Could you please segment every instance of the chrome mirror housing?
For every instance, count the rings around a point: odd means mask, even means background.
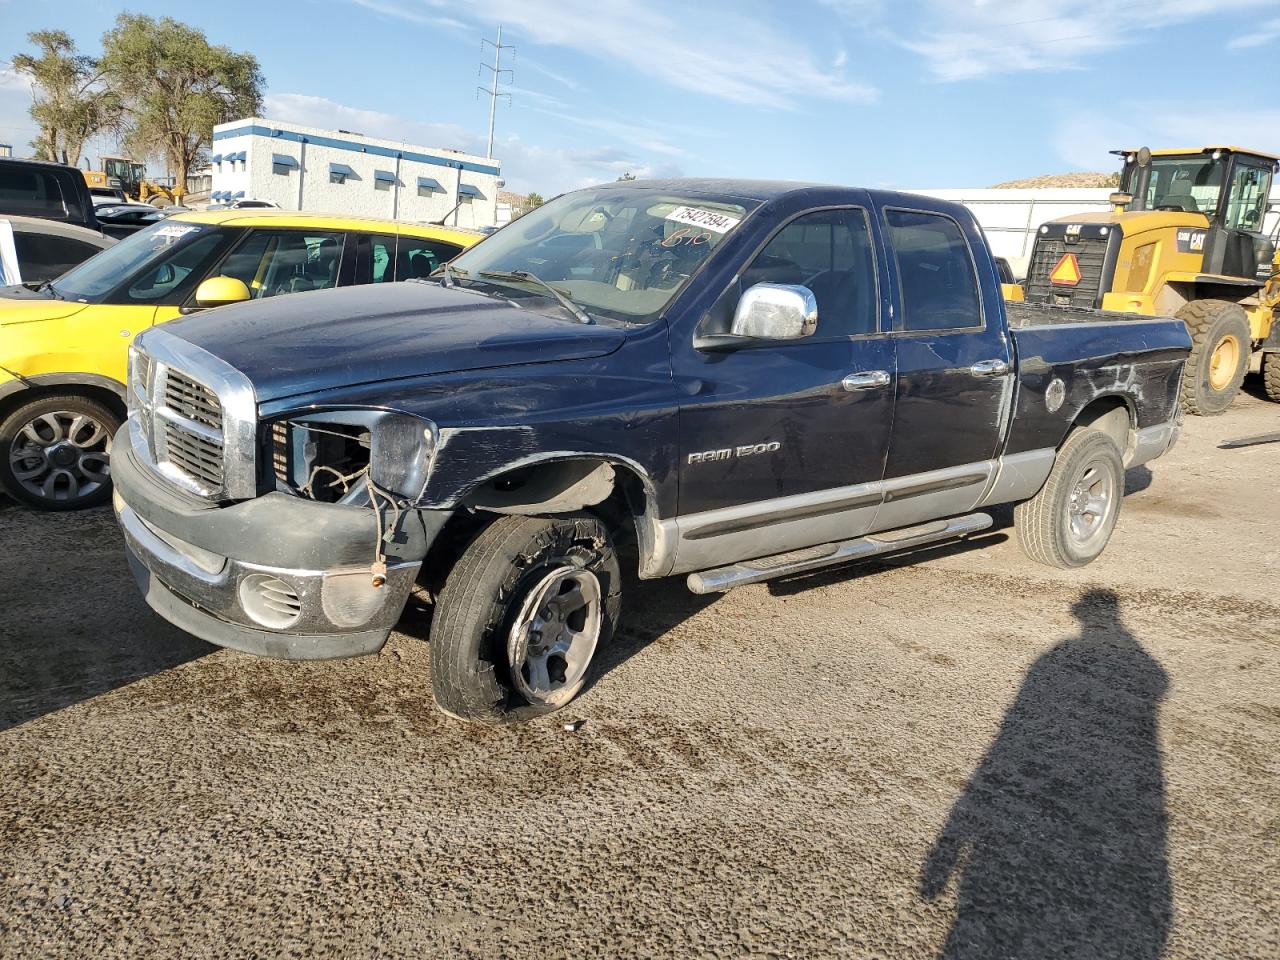
[[[816,297],[806,286],[769,283],[757,283],[746,290],[741,297],[735,311],[730,332],[732,336],[759,339],[792,340],[811,336],[816,330],[818,318]]]

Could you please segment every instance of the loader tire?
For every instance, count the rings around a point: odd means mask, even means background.
[[[1280,403],[1280,352],[1267,352],[1262,355],[1261,370],[1264,392],[1268,399]]]
[[[1240,305],[1229,301],[1207,299],[1188,302],[1176,315],[1185,322],[1192,341],[1192,349],[1185,366],[1182,387],[1182,406],[1186,413],[1199,416],[1214,416],[1222,413],[1229,407],[1239,390],[1248,368],[1251,352],[1251,334],[1247,315]]]

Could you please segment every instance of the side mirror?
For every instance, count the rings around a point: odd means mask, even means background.
[[[805,286],[768,283],[758,283],[747,289],[742,296],[735,311],[730,331],[731,336],[743,338],[782,340],[800,339],[812,335],[816,330],[818,318],[816,298],[811,290]]]
[[[251,300],[251,293],[244,282],[232,277],[219,276],[207,278],[199,284],[195,293],[195,303],[201,307],[214,307]]]

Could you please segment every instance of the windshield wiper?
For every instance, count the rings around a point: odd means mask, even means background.
[[[590,325],[594,322],[586,312],[569,297],[546,281],[529,271],[524,270],[508,271],[487,271],[479,271],[478,276],[490,279],[523,281],[537,284],[545,290],[561,305],[581,323]]]
[[[439,271],[442,275],[443,279],[443,285],[447,287],[454,287],[454,276],[465,278],[468,272],[460,268],[453,267],[446,261],[440,265]]]
[[[48,292],[56,299],[62,300],[64,298],[53,285],[52,281],[46,281],[35,288],[35,292],[39,293]]]

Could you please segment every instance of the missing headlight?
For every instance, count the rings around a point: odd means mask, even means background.
[[[363,488],[362,478],[369,468],[371,451],[371,432],[364,426],[327,422],[322,424],[302,421],[281,422],[271,425],[271,460],[275,477],[278,483],[303,496],[322,502],[338,502]]]

